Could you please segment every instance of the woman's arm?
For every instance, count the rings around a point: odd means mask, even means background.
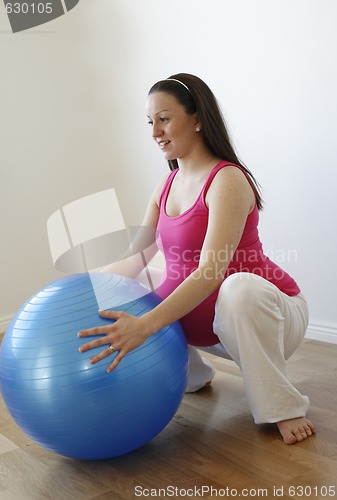
[[[159,330],[184,316],[192,310],[221,285],[229,263],[241,238],[247,217],[254,205],[255,201],[253,191],[243,173],[235,167],[227,167],[217,173],[208,191],[206,201],[209,208],[209,221],[198,268],[175,289],[167,298],[152,310],[139,317],[135,317],[123,312],[104,311],[100,313],[103,317],[118,320],[109,325],[80,332],[78,336],[85,337],[97,334],[106,334],[106,336],[83,345],[80,350],[84,352],[94,347],[111,343],[119,352],[107,370],[112,371],[126,354],[143,343],[145,339]],[[91,360],[95,363],[111,354],[111,350],[107,348]]]
[[[191,311],[220,286],[223,281],[226,271],[241,238],[248,215],[254,207],[255,199],[252,189],[244,174],[237,167],[227,167],[217,173],[208,191],[206,201],[209,208],[209,215],[208,228],[202,249],[198,268],[177,287],[165,300],[154,309],[142,316],[142,320],[146,323],[149,334],[153,333],[184,316]]]

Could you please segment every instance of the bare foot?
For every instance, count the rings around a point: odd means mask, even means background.
[[[316,433],[315,427],[312,422],[305,417],[293,418],[295,419],[284,420],[277,423],[278,428],[283,438],[285,444],[293,444],[297,442],[301,442]]]

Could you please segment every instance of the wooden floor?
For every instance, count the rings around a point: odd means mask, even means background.
[[[306,340],[289,362],[289,375],[299,390],[310,397],[312,406],[308,415],[317,425],[318,435],[302,443],[291,446],[284,445],[273,425],[256,426],[252,421],[245,397],[240,372],[233,362],[210,356],[218,370],[212,386],[195,394],[186,395],[175,417],[163,432],[149,444],[126,456],[104,461],[80,461],[64,458],[42,448],[25,436],[12,421],[1,401],[0,408],[0,500],[34,500],[45,499],[62,500],[158,498],[201,498],[205,499],[242,497],[253,498],[308,498],[317,499],[337,497],[337,346]]]

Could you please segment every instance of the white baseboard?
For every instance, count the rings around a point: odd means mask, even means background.
[[[316,323],[310,322],[306,334],[306,338],[319,341],[333,344],[337,344],[337,324],[329,323]]]

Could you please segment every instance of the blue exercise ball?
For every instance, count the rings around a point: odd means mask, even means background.
[[[166,327],[147,339],[143,345],[127,354],[115,370],[109,374],[105,371],[116,353],[92,366],[88,360],[96,353],[101,352],[102,347],[93,349],[85,353],[79,353],[79,347],[89,340],[76,337],[79,330],[102,325],[110,321],[99,315],[95,291],[99,289],[100,297],[108,297],[109,309],[125,311],[138,317],[154,307],[161,301],[156,294],[144,292],[145,288],[137,282],[125,277],[104,273],[95,273],[95,287],[92,286],[92,272],[64,277],[45,287],[27,301],[14,317],[4,336],[0,351],[0,387],[4,402],[15,422],[35,441],[46,448],[67,457],[92,460],[116,457],[130,452],[142,446],[161,432],[174,416],[183,398],[187,382],[188,352],[183,332],[178,322]]]

